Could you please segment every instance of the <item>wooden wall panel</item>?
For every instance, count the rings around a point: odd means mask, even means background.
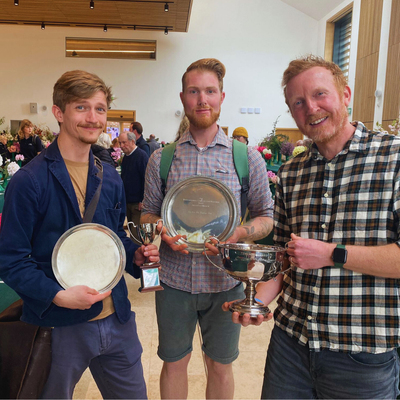
[[[358,43],[357,59],[363,58],[371,54],[379,51],[381,26],[382,14],[383,0],[361,0],[360,19],[360,25]]]
[[[400,28],[399,30],[400,22],[400,0],[393,0],[392,5],[391,20],[390,24],[389,43],[386,76],[385,89],[383,105],[383,125],[385,126],[399,116],[400,106]]]
[[[379,53],[383,1],[384,0],[362,0],[361,2],[357,59],[353,109],[353,119],[361,121],[365,123],[373,123],[374,119],[375,96],[374,95],[376,88]]]
[[[375,95],[377,76],[378,61],[379,53],[374,53],[357,61],[356,74],[355,91],[353,107],[354,108],[353,119],[361,121],[365,123],[374,121]]]
[[[302,140],[303,139],[303,135],[301,131],[299,129],[295,128],[276,128],[276,134],[281,134],[285,135],[289,137],[289,141],[295,144],[298,140]]]

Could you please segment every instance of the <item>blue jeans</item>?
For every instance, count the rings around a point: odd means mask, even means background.
[[[121,324],[114,313],[106,318],[99,320],[63,327],[54,328],[52,334],[52,364],[50,374],[41,397],[47,399],[71,399],[75,386],[88,366],[104,399],[147,399],[146,388],[141,361],[142,348],[136,330],[135,316],[133,312],[130,319],[126,324]]]
[[[320,399],[328,398],[345,399],[395,399],[398,393],[399,377],[399,360],[396,349],[382,354],[375,354],[363,353],[353,354],[323,350],[319,352],[310,351],[308,346],[301,346],[296,339],[290,337],[282,330],[275,326],[273,330],[267,356],[262,394],[262,399]]]

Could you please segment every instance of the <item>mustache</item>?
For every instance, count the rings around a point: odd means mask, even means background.
[[[92,124],[86,123],[88,124],[78,124],[79,127],[88,128],[103,128],[103,125],[101,124]]]
[[[322,113],[320,114],[314,115],[310,117],[307,118],[306,123],[309,124],[314,122],[318,120],[326,117],[330,115],[326,113]]]

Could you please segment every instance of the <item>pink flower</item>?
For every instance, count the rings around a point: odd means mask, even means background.
[[[17,162],[18,161],[22,161],[24,160],[24,156],[21,154],[17,154],[15,158]]]

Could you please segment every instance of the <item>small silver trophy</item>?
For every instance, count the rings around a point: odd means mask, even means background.
[[[128,222],[128,229],[131,236],[136,242],[143,245],[147,245],[152,244],[161,233],[163,225],[163,220],[161,219],[154,223],[148,223],[140,224],[136,226],[132,221]],[[163,290],[162,286],[160,285],[159,270],[162,264],[155,262],[145,262],[141,267],[141,286],[139,289],[140,292],[147,292],[154,291]],[[136,239],[131,230],[129,226],[131,224],[135,228],[138,237],[140,241]],[[159,230],[157,227],[160,221],[162,225]]]
[[[207,258],[213,265],[235,279],[246,283],[245,295],[245,299],[237,301],[230,306],[230,310],[238,312],[241,316],[246,313],[253,317],[260,315],[266,316],[270,313],[270,309],[255,298],[256,291],[255,287],[258,282],[267,281],[276,277],[279,273],[283,273],[283,263],[285,255],[285,249],[281,247],[252,244],[221,244],[216,237],[209,237],[205,242],[213,239],[217,241],[216,245],[222,260],[222,266],[218,265],[211,261],[207,254],[205,244],[204,245],[204,251]]]

